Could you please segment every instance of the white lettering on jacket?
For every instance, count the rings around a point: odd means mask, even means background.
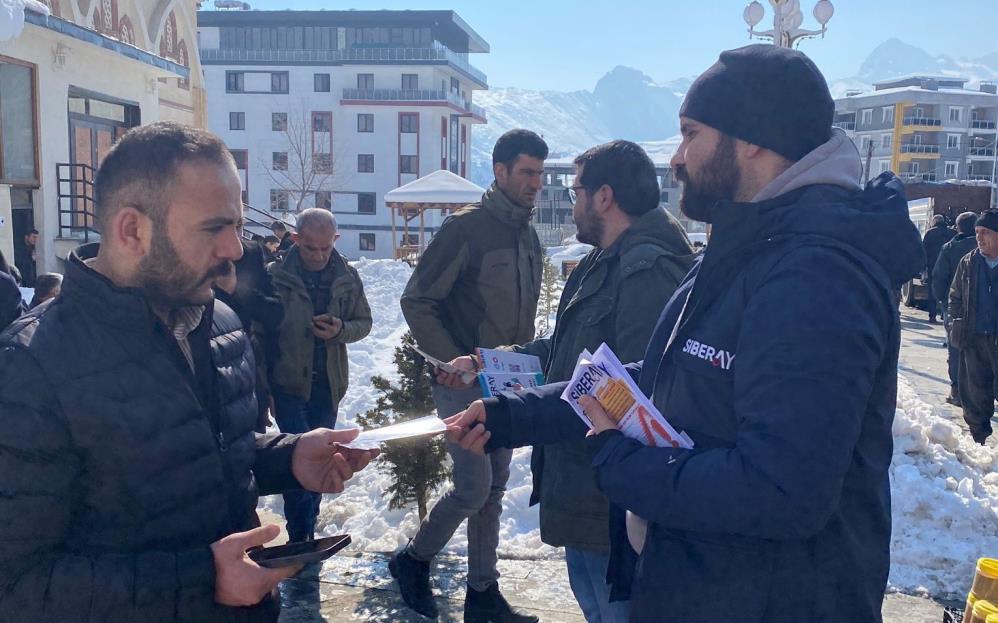
[[[682,352],[703,360],[709,361],[714,367],[718,367],[723,370],[730,370],[734,359],[736,355],[734,353],[705,344],[693,339],[688,339],[683,347]]]

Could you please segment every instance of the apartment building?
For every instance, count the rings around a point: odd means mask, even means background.
[[[100,238],[93,227],[92,185],[94,172],[115,140],[130,127],[167,118],[203,127],[205,122],[204,100],[195,42],[196,0],[43,0],[44,6],[28,4],[24,13],[24,29],[13,39],[0,42],[0,248],[10,260],[13,244],[34,228],[41,232],[35,255],[38,272],[61,271],[61,262],[79,243]]]
[[[876,83],[872,92],[851,92],[836,101],[835,125],[845,130],[857,145],[864,162],[864,178],[869,179],[889,169],[907,182],[931,182],[949,180],[972,180],[993,183],[998,153],[996,149],[996,122],[998,118],[998,84],[983,82],[977,90],[965,88],[966,79],[943,76],[914,75]]]
[[[391,216],[383,201],[386,192],[442,168],[467,178],[472,125],[486,122],[485,111],[472,103],[474,90],[487,89],[486,75],[469,62],[469,54],[489,52],[489,45],[453,11],[202,11],[198,13],[199,46],[207,93],[209,128],[223,138],[235,156],[244,187],[244,203],[268,215],[293,222],[297,211],[318,206],[336,213],[341,236],[337,248],[348,257],[388,258],[396,247],[411,241],[392,240]],[[431,234],[439,227],[442,215],[429,215],[424,230]]]

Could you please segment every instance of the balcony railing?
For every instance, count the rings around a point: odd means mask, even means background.
[[[967,180],[976,181],[983,181],[992,182],[992,175],[988,174],[971,174],[967,176]]]
[[[995,154],[995,148],[969,148],[969,156],[974,156],[993,157]]]
[[[901,153],[933,154],[938,154],[940,150],[938,145],[908,144],[903,144],[901,147]]]
[[[841,122],[836,122],[832,124],[833,126],[844,130],[851,131],[855,131],[856,123],[853,121],[843,121]]]
[[[451,91],[433,90],[381,89],[362,89],[344,88],[342,97],[346,100],[371,101],[423,101],[448,102],[463,110],[470,112],[482,118],[486,118],[486,111],[481,107],[473,104],[462,98],[457,94]]]
[[[222,49],[208,48],[199,50],[202,62],[292,62],[296,63],[309,62],[398,62],[413,63],[423,61],[446,61],[463,71],[482,84],[487,84],[486,74],[473,66],[461,55],[440,44],[434,46],[417,48],[393,47],[352,48],[340,50],[280,50]]]
[[[996,129],[996,121],[980,120],[971,120],[971,127],[974,129]]]
[[[907,182],[936,182],[936,173],[925,173],[903,172],[901,174],[902,179]]]
[[[94,168],[86,164],[78,163],[57,163],[57,189],[59,224],[59,237],[64,238],[76,238],[88,243],[92,239],[99,239],[99,234],[95,227],[93,195]]]
[[[908,126],[941,126],[941,119],[922,117],[905,117],[903,120],[903,125]]]

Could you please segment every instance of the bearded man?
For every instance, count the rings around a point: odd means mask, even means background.
[[[262,569],[245,552],[278,536],[278,526],[260,527],[255,512],[258,494],[303,488],[323,492],[342,492],[344,482],[369,461],[372,453],[348,450],[336,445],[356,437],[357,431],[315,430],[302,435],[255,435],[257,415],[252,349],[236,314],[213,296],[213,285],[229,276],[242,253],[240,183],[234,162],[222,140],[206,132],[167,122],[132,129],[112,148],[100,167],[95,186],[95,212],[102,243],[83,246],[70,256],[60,297],[21,317],[0,336],[0,489],[0,519],[7,528],[0,545],[0,621],[276,621],[280,605],[274,594],[277,584],[298,568]]]
[[[595,398],[580,400],[593,426],[586,443],[598,486],[613,504],[610,572],[612,599],[630,597],[632,623],[696,620],[784,623],[803,620],[836,623],[879,623],[888,574],[891,523],[889,475],[900,334],[896,288],[923,268],[925,261],[917,231],[909,219],[901,182],[888,172],[862,188],[860,156],[850,139],[832,127],[834,104],[825,80],[813,62],[800,52],[765,44],[728,51],[691,85],[679,114],[682,139],[671,164],[684,186],[680,207],[691,218],[713,224],[710,243],[663,311],[641,361],[628,368],[641,389],[676,428],[690,434],[695,448],[649,447],[623,435]],[[566,419],[585,427],[560,396],[566,384],[554,384],[478,403],[451,419],[451,440],[472,451],[521,445],[525,429],[538,438],[562,434],[556,423]]]

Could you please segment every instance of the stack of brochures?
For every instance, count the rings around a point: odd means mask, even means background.
[[[591,395],[597,399],[624,435],[637,440],[648,446],[664,447],[693,448],[693,441],[685,433],[676,431],[641,391],[611,349],[604,342],[593,354],[587,350],[580,354],[573,376],[561,397],[572,406],[576,413],[592,428],[592,423],[577,402],[584,395]]]
[[[492,397],[503,391],[537,387],[544,384],[544,379],[540,359],[536,356],[485,348],[475,348],[481,365],[478,375],[478,380],[483,392],[484,397]]]

